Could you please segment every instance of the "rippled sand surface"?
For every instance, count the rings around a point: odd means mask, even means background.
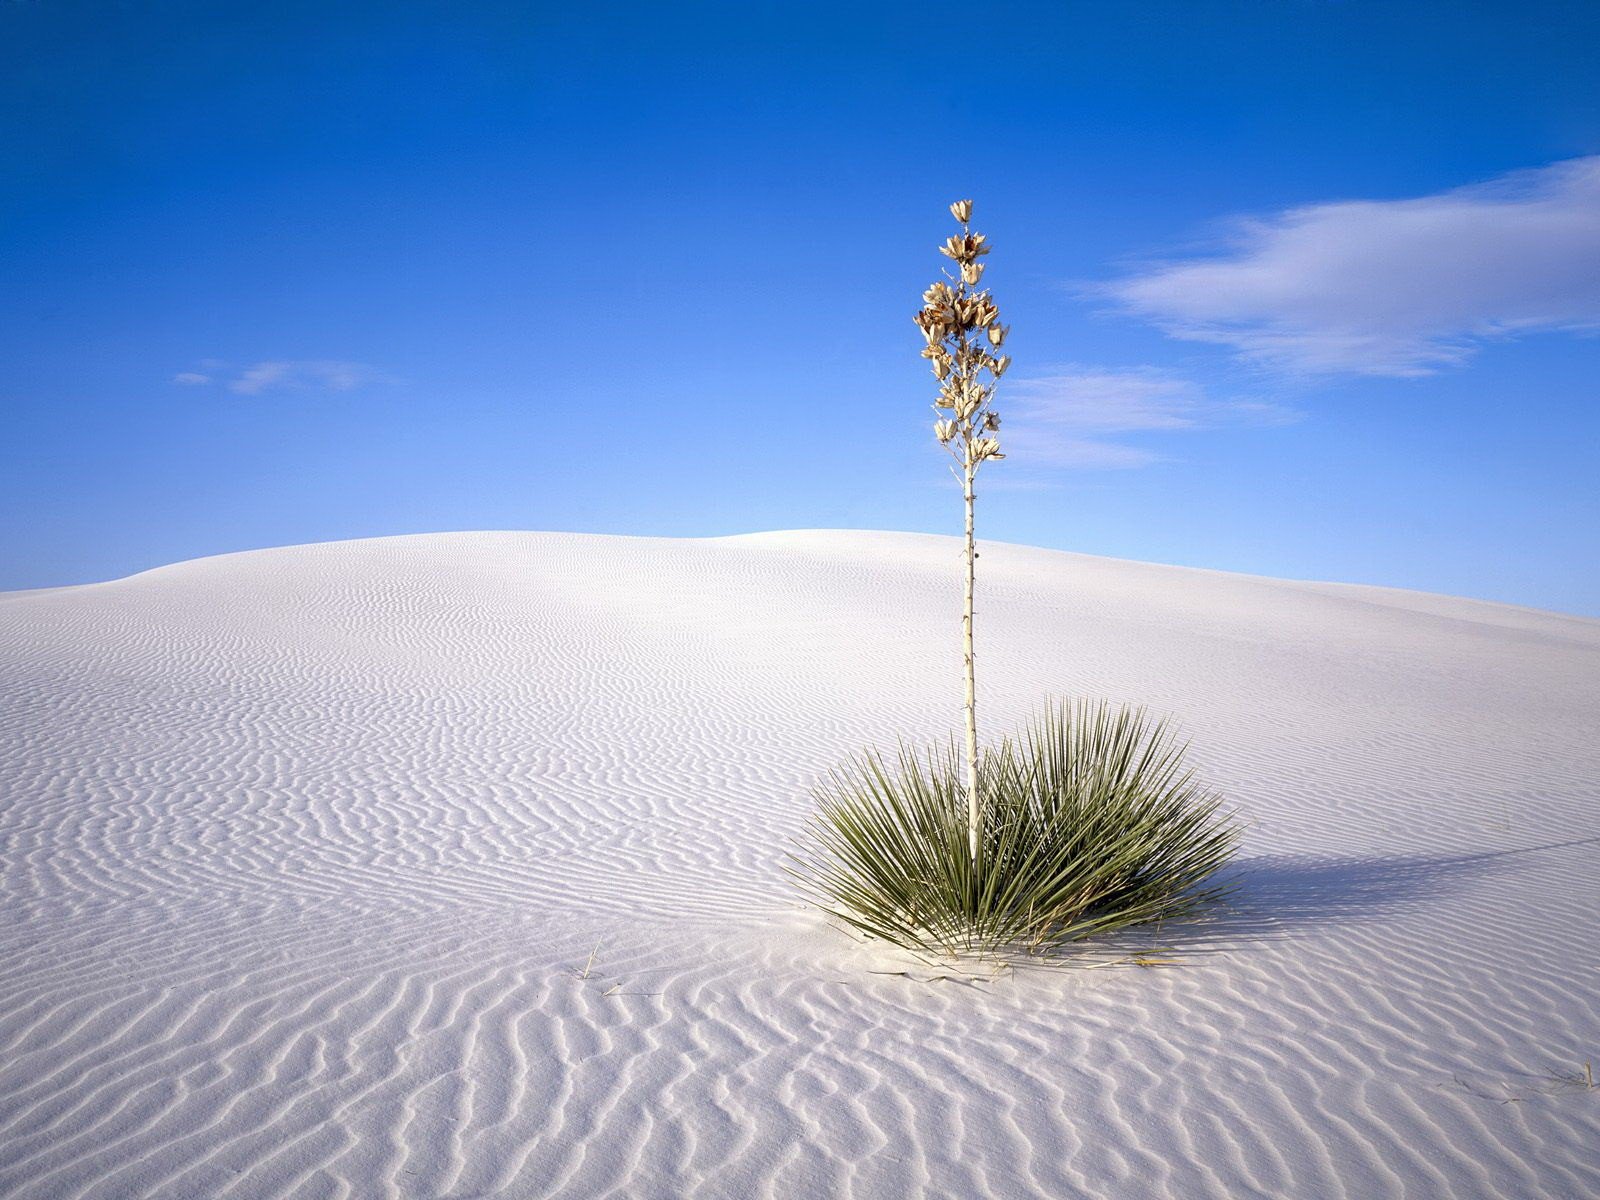
[[[1134,699],[1178,718],[1201,769],[1247,823],[1238,903],[1209,927],[1163,933],[1177,966],[1026,969],[979,982],[859,945],[796,904],[780,870],[817,775],[859,746],[942,737],[959,726],[959,542],[907,534],[801,532],[700,541],[506,533],[417,536],[263,551],[184,563],[111,583],[0,597],[0,1189],[5,1197],[1213,1197],[1584,1197],[1600,1195],[1600,1095],[1580,1081],[1600,1042],[1600,622],[1417,593],[1267,580],[996,545],[983,549],[979,602],[982,721],[998,733],[1054,694]]]

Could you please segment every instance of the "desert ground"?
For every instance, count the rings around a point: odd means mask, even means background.
[[[1600,1196],[1600,1093],[1583,1079],[1600,1043],[1600,621],[1405,591],[1265,579],[985,543],[979,569],[980,720],[986,736],[1011,730],[1053,696],[1139,702],[1179,723],[1197,767],[1244,826],[1234,902],[1207,924],[1086,950],[1053,967],[926,964],[848,935],[798,900],[782,869],[819,776],[854,750],[946,738],[960,727],[959,541],[913,534],[809,531],[705,540],[494,532],[423,535],[266,550],[186,562],[107,583],[0,596],[0,1189],[6,1198],[639,1197],[1463,1198]]]

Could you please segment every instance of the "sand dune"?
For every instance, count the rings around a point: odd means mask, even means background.
[[[904,534],[797,532],[700,541],[503,533],[420,536],[301,547],[196,560],[109,583],[0,598],[0,1194],[9,1197],[1349,1197],[1586,1197],[1600,1194],[1600,1094],[1575,1083],[1600,1034],[1600,622],[1445,597],[1234,576],[997,545],[984,548],[979,602],[982,720],[990,732],[1014,725],[1052,693],[1135,699],[1178,718],[1205,773],[1247,821],[1240,903],[1214,926],[1175,936],[1181,967],[1028,970],[977,983],[947,977],[862,946],[796,904],[779,871],[815,776],[854,749],[943,736],[959,722],[958,542]]]

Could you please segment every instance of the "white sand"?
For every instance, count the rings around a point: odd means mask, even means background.
[[[901,961],[860,946],[797,907],[778,870],[817,774],[860,745],[942,736],[959,723],[958,542],[919,535],[806,532],[699,541],[501,533],[408,537],[257,552],[186,563],[105,584],[0,598],[0,1194],[9,1197],[1290,1197],[1582,1197],[1600,1195],[1600,1096],[1569,1081],[1600,1048],[1600,622],[1415,593],[1250,578],[994,545],[981,558],[979,650],[984,725],[998,733],[1055,692],[1140,700],[1181,720],[1205,772],[1247,818],[1245,899],[1216,929],[1180,941],[1181,967],[1039,970],[981,985],[875,973]]]

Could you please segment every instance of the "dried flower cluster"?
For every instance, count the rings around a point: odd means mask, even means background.
[[[921,355],[929,360],[941,387],[934,408],[941,414],[933,429],[940,443],[948,448],[966,476],[985,460],[1003,458],[996,435],[1001,420],[989,406],[997,383],[1010,364],[1010,355],[998,354],[1009,330],[999,322],[999,311],[987,289],[975,291],[985,268],[982,258],[991,251],[985,236],[970,231],[972,201],[960,200],[950,206],[951,213],[962,225],[962,233],[951,237],[938,249],[954,262],[959,274],[933,284],[923,295],[924,306],[913,318],[927,342]]]

